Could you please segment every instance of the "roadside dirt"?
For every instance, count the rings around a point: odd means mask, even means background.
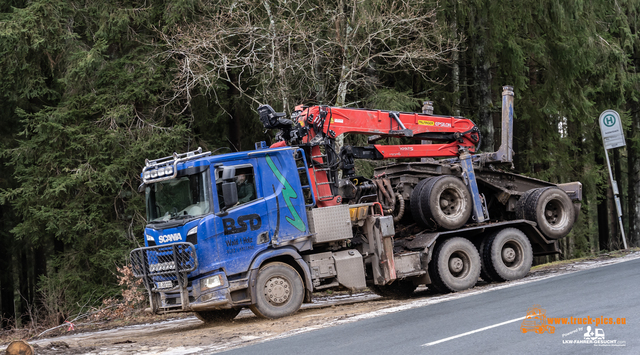
[[[27,340],[35,349],[37,354],[90,354],[94,355],[129,354],[157,355],[208,354],[322,328],[432,304],[498,289],[535,281],[559,275],[640,258],[640,250],[620,253],[602,255],[596,258],[589,258],[576,261],[548,264],[536,267],[524,279],[502,283],[490,283],[480,282],[472,289],[457,293],[444,295],[435,293],[425,287],[418,288],[411,299],[405,300],[394,300],[380,297],[370,292],[364,292],[351,295],[345,293],[317,294],[312,304],[305,304],[301,310],[292,316],[276,320],[257,319],[249,310],[244,310],[230,323],[206,325],[192,316],[165,320],[157,323],[133,325],[98,331],[79,333],[69,332],[63,336],[50,339]],[[0,351],[4,351],[8,344],[0,345]]]

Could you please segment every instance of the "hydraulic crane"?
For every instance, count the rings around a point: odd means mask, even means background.
[[[479,129],[471,120],[461,117],[443,116],[420,113],[404,113],[392,111],[322,106],[297,106],[290,119],[284,119],[285,113],[277,113],[269,104],[258,107],[260,118],[266,128],[280,130],[275,138],[281,140],[271,147],[277,147],[289,144],[305,149],[309,158],[310,174],[319,206],[327,206],[336,205],[363,195],[358,193],[368,190],[380,190],[387,203],[383,203],[389,210],[393,209],[397,201],[391,188],[380,181],[375,183],[355,175],[354,159],[374,159],[441,157],[456,157],[464,170],[463,179],[468,188],[472,200],[474,221],[481,222],[488,219],[488,213],[483,204],[483,199],[478,190],[471,158],[481,141]],[[369,135],[369,144],[388,137],[406,138],[416,140],[430,140],[438,143],[428,144],[411,144],[391,145],[373,144],[363,147],[343,146],[338,153],[335,149],[335,138],[345,133]],[[342,168],[343,178],[338,180],[338,168]]]

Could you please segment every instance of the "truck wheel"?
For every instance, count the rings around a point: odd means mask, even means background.
[[[233,308],[229,309],[224,309],[209,311],[203,311],[195,312],[196,317],[207,324],[227,322],[232,320],[238,315],[241,310],[240,308]]]
[[[485,247],[486,242],[489,236],[485,236],[482,240],[479,247],[479,254],[481,262],[481,269],[480,276],[485,282],[490,283],[497,280],[493,280],[493,279],[487,271],[487,266],[485,262],[485,259],[483,255],[483,251]]]
[[[437,245],[429,265],[429,276],[436,289],[446,292],[450,292],[461,291],[473,287],[477,282],[480,272],[481,264],[479,255],[477,249],[469,240],[459,237],[454,237],[443,242]]]
[[[262,318],[278,318],[287,316],[296,312],[300,307],[303,301],[305,290],[302,280],[294,268],[284,263],[279,262],[275,262],[266,265],[259,270],[256,286],[256,304],[250,306],[250,308],[255,315]]]
[[[470,218],[472,211],[471,197],[469,192],[463,181],[454,176],[445,175],[429,179],[421,191],[420,199],[421,209],[423,213],[423,218],[427,225],[434,227],[441,227],[448,230],[454,230],[464,225]]]
[[[551,239],[559,239],[567,235],[571,230],[575,221],[575,210],[572,201],[564,191],[555,187],[548,187],[544,188],[539,188],[532,192],[524,202],[522,207],[526,219],[536,222],[541,232],[547,237]]]
[[[422,209],[421,200],[422,190],[427,183],[432,179],[436,177],[432,177],[421,180],[413,189],[409,203],[410,210],[414,221],[420,225],[425,226],[429,226],[429,221],[425,219],[424,214]]]
[[[378,295],[395,299],[405,299],[410,297],[413,293],[417,287],[412,281],[406,280],[396,280],[395,282],[389,285],[374,285],[370,286],[371,290]]]
[[[483,267],[490,278],[496,281],[503,281],[516,280],[525,276],[530,270],[533,259],[533,254],[531,245],[528,239],[524,233],[518,229],[514,228],[506,228],[486,237],[483,243],[481,254]]]
[[[529,197],[536,189],[530,189],[525,192],[519,199],[516,204],[515,210],[516,218],[517,219],[526,219],[525,210],[525,203],[526,201]]]

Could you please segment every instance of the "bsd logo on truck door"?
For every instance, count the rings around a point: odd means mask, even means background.
[[[261,217],[257,214],[249,214],[247,215],[239,216],[237,219],[237,225],[233,218],[224,218],[222,219],[224,230],[224,235],[240,233],[247,231],[250,227],[251,232],[257,230],[261,227]]]

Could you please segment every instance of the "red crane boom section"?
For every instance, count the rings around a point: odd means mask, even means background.
[[[363,134],[371,136],[390,137],[407,137],[415,139],[423,139],[438,140],[437,136],[438,132],[454,142],[435,144],[376,145],[373,146],[386,158],[454,157],[458,155],[460,147],[468,148],[470,153],[474,153],[480,138],[477,128],[471,120],[461,117],[439,116],[417,113],[400,113],[381,110],[313,106],[304,109],[300,108],[298,120],[302,125],[316,124],[312,127],[321,127],[322,132],[333,138],[345,133]],[[307,143],[318,133],[313,130],[304,138]],[[423,134],[432,134],[427,137]],[[455,135],[455,140],[451,138]]]
[[[303,143],[310,143],[320,133],[334,139],[340,135],[347,133],[367,135],[371,138],[400,137],[437,141],[442,143],[391,145],[372,145],[377,152],[375,159],[438,157],[454,157],[459,155],[462,147],[474,154],[481,135],[474,123],[469,119],[458,117],[437,116],[418,113],[402,113],[390,111],[319,106],[306,107],[298,106],[291,118],[307,128],[306,133],[301,138]],[[315,169],[316,163],[309,167],[311,183],[319,207],[341,204],[341,197],[333,194],[330,186],[331,182],[327,169]],[[311,144],[310,158],[319,165],[328,163],[318,144]],[[283,146],[287,144],[284,140],[271,146],[273,147]]]

